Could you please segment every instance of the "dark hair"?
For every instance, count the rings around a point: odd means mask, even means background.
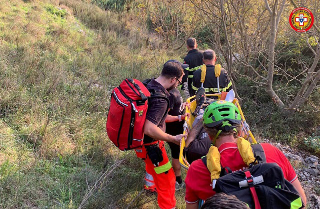
[[[216,194],[206,200],[204,204],[202,205],[201,209],[213,209],[211,208],[218,209],[249,209],[249,206],[244,202],[243,202],[233,195],[228,195],[224,193],[216,193]]]
[[[214,51],[210,49],[206,50],[203,52],[203,59],[209,60],[213,60],[215,56],[216,56]]]
[[[188,38],[186,42],[188,47],[193,48],[195,47],[196,43],[197,43],[195,38],[189,38],[189,40]]]
[[[175,78],[173,77],[180,78],[183,74],[183,69],[180,62],[169,61],[164,64],[161,74],[161,76],[163,76],[167,78]]]

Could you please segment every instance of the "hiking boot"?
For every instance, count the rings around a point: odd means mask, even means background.
[[[176,190],[184,189],[185,188],[185,184],[183,181],[180,185],[176,180],[175,185],[175,190],[178,191]]]
[[[198,106],[202,106],[202,105],[205,101],[205,89],[203,88],[199,88],[196,93],[195,95],[196,101],[196,105]]]
[[[193,113],[192,114],[193,116],[197,116],[199,112],[199,111],[202,107],[206,99],[205,93],[205,89],[203,88],[199,88],[198,91],[197,91],[195,96],[196,100],[196,107]]]
[[[144,189],[147,193],[151,193],[152,194],[156,193],[156,189],[155,185],[151,186],[148,186],[144,185]]]

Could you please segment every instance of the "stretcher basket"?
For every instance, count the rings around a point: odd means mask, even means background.
[[[190,103],[190,107],[186,106],[186,113],[189,113],[190,116],[185,118],[184,127],[183,125],[184,130],[183,133],[187,135],[181,139],[180,146],[179,162],[183,168],[188,169],[190,165],[187,160],[186,156],[185,156],[183,151],[185,147],[186,141],[186,139],[190,130],[192,129],[192,125],[194,121],[195,117],[192,113],[194,112],[197,106],[196,101],[196,96],[191,96],[193,97],[188,98],[186,102]],[[234,100],[230,101],[230,102],[234,103],[238,108],[241,115],[243,129],[242,130],[242,137],[248,140],[253,144],[257,143],[247,124],[241,108],[239,102],[236,98],[231,98]],[[205,95],[206,101],[212,100],[211,101],[225,100],[227,95],[227,92],[220,92],[222,93],[211,94],[207,94]]]

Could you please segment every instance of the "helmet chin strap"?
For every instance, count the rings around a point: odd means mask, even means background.
[[[229,121],[223,121],[222,124],[221,128],[220,126],[219,129],[216,135],[213,139],[213,143],[211,144],[215,145],[216,141],[216,140],[220,134],[221,134],[222,130],[226,130],[226,127],[230,128],[229,131],[232,127],[233,128],[232,130],[236,132],[234,133],[237,133],[237,129],[232,126]]]
[[[213,143],[211,144],[215,145],[216,140],[222,131],[223,130],[219,130],[213,140]]]

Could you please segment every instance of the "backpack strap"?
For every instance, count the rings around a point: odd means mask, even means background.
[[[258,196],[253,183],[253,177],[250,172],[249,170],[248,170],[244,172],[247,180],[247,182],[249,186],[252,197],[254,201],[255,209],[261,209],[261,207]]]
[[[142,82],[147,88],[148,83],[151,83],[149,82],[153,79],[145,79],[147,80],[143,80]]]
[[[217,147],[212,145],[209,150],[209,151],[207,155],[207,167],[209,170],[211,174],[211,181],[212,181],[219,178],[220,176],[221,169],[220,158],[220,153]]]
[[[249,141],[248,141],[243,138],[238,138],[237,142],[237,146],[240,154],[244,162],[250,167],[257,163],[262,163],[266,162],[265,151],[264,153],[263,147],[259,144],[255,144],[251,145]],[[211,145],[210,149],[206,156],[202,157],[201,159],[204,164],[208,169],[209,170],[212,183],[212,189],[215,189],[216,179],[217,179],[221,176],[225,175],[232,172],[230,168],[228,167],[222,167],[220,161],[220,153],[217,147]],[[253,197],[257,195],[256,194],[255,190],[250,188]],[[245,174],[252,179],[250,172]],[[256,205],[256,208],[259,208],[260,205]]]
[[[215,69],[215,77],[219,77],[221,73],[221,65],[220,64],[216,64],[215,67],[214,71]]]
[[[155,98],[160,98],[166,100],[167,104],[167,107],[164,115],[160,122],[161,124],[162,122],[165,118],[169,110],[170,101],[169,100],[165,94],[161,91],[156,89],[151,89],[153,88],[149,89],[147,88],[149,92],[150,92],[150,98],[149,96],[148,100]],[[146,86],[147,87],[147,86],[151,81],[153,79],[147,79],[141,82]]]
[[[127,79],[129,82],[133,84],[136,89],[137,89],[140,94],[141,98],[143,101],[144,102],[148,99],[147,96],[145,96],[143,92],[142,93],[140,86],[139,88],[138,84],[135,83],[133,79]]]
[[[204,63],[201,67],[201,77],[200,81],[201,83],[201,87],[203,87],[203,84],[205,80],[206,74],[206,66]]]
[[[252,144],[251,146],[253,150],[254,154],[255,157],[259,164],[260,163],[266,163],[266,156],[263,148],[261,144]]]
[[[202,157],[201,158],[201,159],[205,166],[207,167],[207,158],[208,157],[204,156]]]
[[[204,64],[202,65],[201,66],[201,78],[200,82],[203,84],[205,80],[206,74],[206,65]],[[216,64],[215,67],[214,72],[215,70],[215,77],[219,78],[219,77],[221,73],[221,66],[220,64]],[[218,80],[217,80],[218,82],[220,81]]]
[[[251,145],[249,141],[241,137],[237,139],[237,146],[240,154],[244,162],[250,167],[257,163],[260,163],[261,155],[264,155],[264,160],[265,158],[264,152],[262,146],[258,144],[252,145]],[[250,170],[248,170],[244,172],[249,186],[252,197],[254,201],[255,209],[261,209],[261,207],[256,190],[253,183],[253,177],[250,172]]]
[[[164,99],[167,103],[167,105],[165,113],[163,117],[160,122],[161,124],[166,117],[169,110],[170,102],[166,95],[160,90],[152,89],[148,89],[150,93],[150,97],[148,98],[149,102],[151,99],[157,98]]]
[[[261,144],[250,144],[250,142],[249,141],[244,139],[245,138],[238,138],[237,143],[238,149],[241,156],[244,162],[250,167],[255,164],[260,163],[264,163],[266,162],[266,158],[265,153]]]
[[[220,176],[221,170],[220,157],[220,153],[217,147],[212,145],[209,150],[206,156],[202,158],[202,160],[208,169],[209,170],[212,183],[212,189],[216,188],[215,187],[216,181]]]
[[[209,150],[208,154],[207,155],[202,157],[201,159],[205,166],[206,166],[210,173],[212,185],[212,189],[214,190],[215,189],[216,179],[229,173],[232,173],[232,170],[228,167],[222,167],[221,163],[220,162],[220,153],[217,147],[216,147],[212,145]]]
[[[222,164],[221,166],[221,170],[220,177],[221,177],[227,174],[232,173],[232,169],[231,171],[230,167],[222,167]],[[203,156],[202,158],[201,156],[201,159],[205,166],[207,167],[207,156]]]
[[[221,72],[221,65],[220,64],[216,64],[215,67],[214,71],[215,69],[215,76],[217,79],[217,85],[218,93],[220,93],[219,79]]]
[[[240,154],[243,160],[247,166],[250,166],[250,164],[255,163],[255,159],[256,160],[250,143],[249,141],[241,137],[237,139],[237,146]]]

